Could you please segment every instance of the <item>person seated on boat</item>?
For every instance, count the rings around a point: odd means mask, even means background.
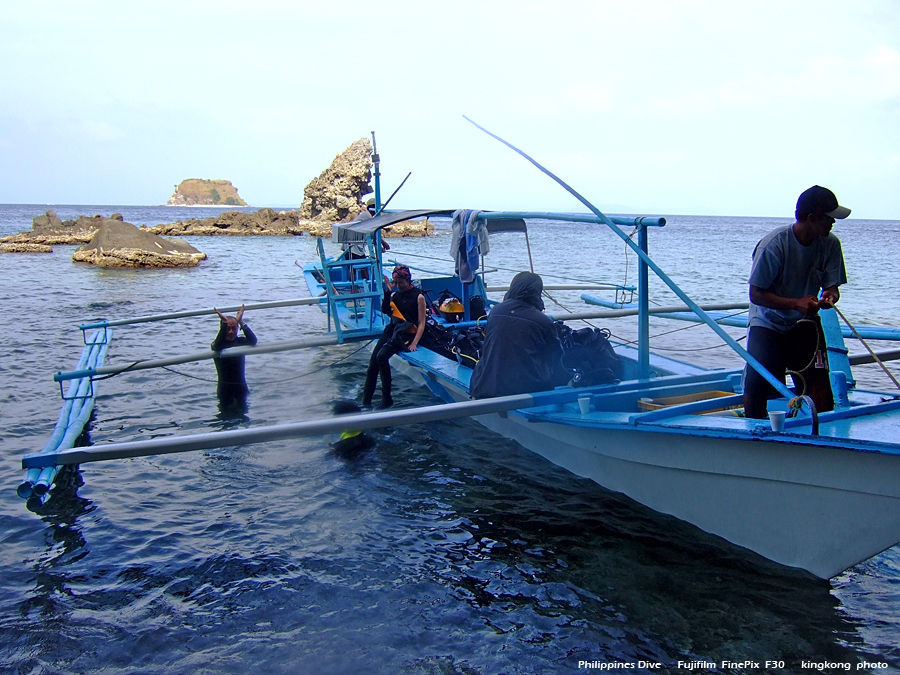
[[[502,302],[492,308],[487,320],[482,355],[475,367],[470,382],[470,392],[476,399],[549,390],[554,388],[562,351],[557,332],[552,319],[543,313],[544,305],[542,300],[543,284],[540,275],[522,271],[514,277]]]
[[[245,403],[249,390],[245,378],[245,359],[244,355],[232,356],[221,355],[213,358],[217,373],[217,394],[220,404],[224,407]],[[245,309],[243,304],[235,317],[226,316],[216,308],[214,310],[220,319],[220,326],[219,331],[210,347],[212,351],[219,352],[227,348],[243,346],[256,346],[257,338],[251,329],[243,320],[243,316]],[[243,332],[242,336],[238,335],[239,331]]]
[[[831,190],[815,185],[799,195],[793,225],[775,229],[760,240],[753,252],[753,262],[749,280],[750,292],[747,351],[784,383],[786,371],[791,373],[795,392],[809,394],[819,412],[832,410],[834,403],[828,372],[825,341],[818,312],[819,308],[829,308],[840,299],[839,286],[847,282],[840,240],[831,232],[836,219],[846,218],[851,211],[840,205]],[[767,400],[780,396],[772,385],[748,365],[745,369],[744,404],[746,417],[761,419],[767,417]]]
[[[407,265],[396,265],[392,273],[393,283],[385,277],[385,292],[381,310],[384,315],[392,317],[390,323],[386,326],[375,347],[368,366],[362,401],[363,407],[370,407],[379,375],[381,379],[382,398],[378,408],[388,408],[394,404],[391,395],[391,369],[389,361],[392,356],[403,351],[416,351],[422,338],[426,322],[426,304],[424,296],[419,289],[413,286],[411,272]]]

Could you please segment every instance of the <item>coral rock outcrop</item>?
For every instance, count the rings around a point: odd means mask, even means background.
[[[150,232],[159,235],[188,236],[192,235],[199,236],[228,235],[236,236],[259,235],[300,235],[303,231],[299,224],[298,213],[294,211],[277,211],[265,207],[254,213],[231,211],[205,219],[190,219],[167,224],[161,224],[146,229]]]
[[[53,245],[84,243],[88,242],[103,222],[107,220],[103,215],[92,216],[81,216],[76,220],[70,220],[62,221],[53,210],[48,210],[45,214],[35,217],[32,224],[32,230],[9,236],[0,239],[0,244],[28,244]],[[110,217],[122,220],[121,214],[114,214]],[[16,251],[25,251],[26,249],[20,248]],[[2,250],[11,250],[9,247]]]
[[[19,253],[41,253],[52,252],[52,247],[44,244],[19,242],[18,243],[12,242],[14,243],[4,243],[0,244],[0,251],[4,252]]]
[[[299,219],[323,222],[338,222],[355,217],[364,207],[362,197],[374,191],[370,187],[372,163],[372,146],[367,138],[361,138],[336,157],[330,166],[304,188],[304,198],[299,209]]]

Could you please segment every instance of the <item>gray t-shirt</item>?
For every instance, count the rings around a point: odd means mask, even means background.
[[[803,246],[796,238],[791,225],[771,231],[754,248],[752,269],[749,279],[750,284],[784,297],[801,298],[810,295],[818,296],[821,290],[847,282],[840,240],[831,232],[825,237],[816,237],[809,246]],[[760,326],[783,332],[792,328],[804,316],[801,312],[763,307],[751,303],[749,311],[749,326]]]

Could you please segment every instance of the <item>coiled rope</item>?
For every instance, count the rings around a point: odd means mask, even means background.
[[[800,380],[802,386],[799,395],[791,400],[791,407],[799,411],[802,402],[801,400],[806,394],[807,383],[802,373],[812,367],[815,362],[820,350],[821,342],[820,332],[817,323],[813,320],[803,318],[796,323],[809,323],[814,326],[816,337],[816,345],[811,359],[805,367],[799,370],[785,369],[786,374],[790,374],[794,380],[795,387],[798,379]],[[797,402],[796,407],[793,402]]]

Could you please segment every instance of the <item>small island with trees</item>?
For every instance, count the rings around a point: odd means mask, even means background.
[[[170,206],[214,206],[218,205],[247,206],[246,202],[239,196],[236,188],[227,180],[187,179],[176,186],[175,192],[166,203]]]

